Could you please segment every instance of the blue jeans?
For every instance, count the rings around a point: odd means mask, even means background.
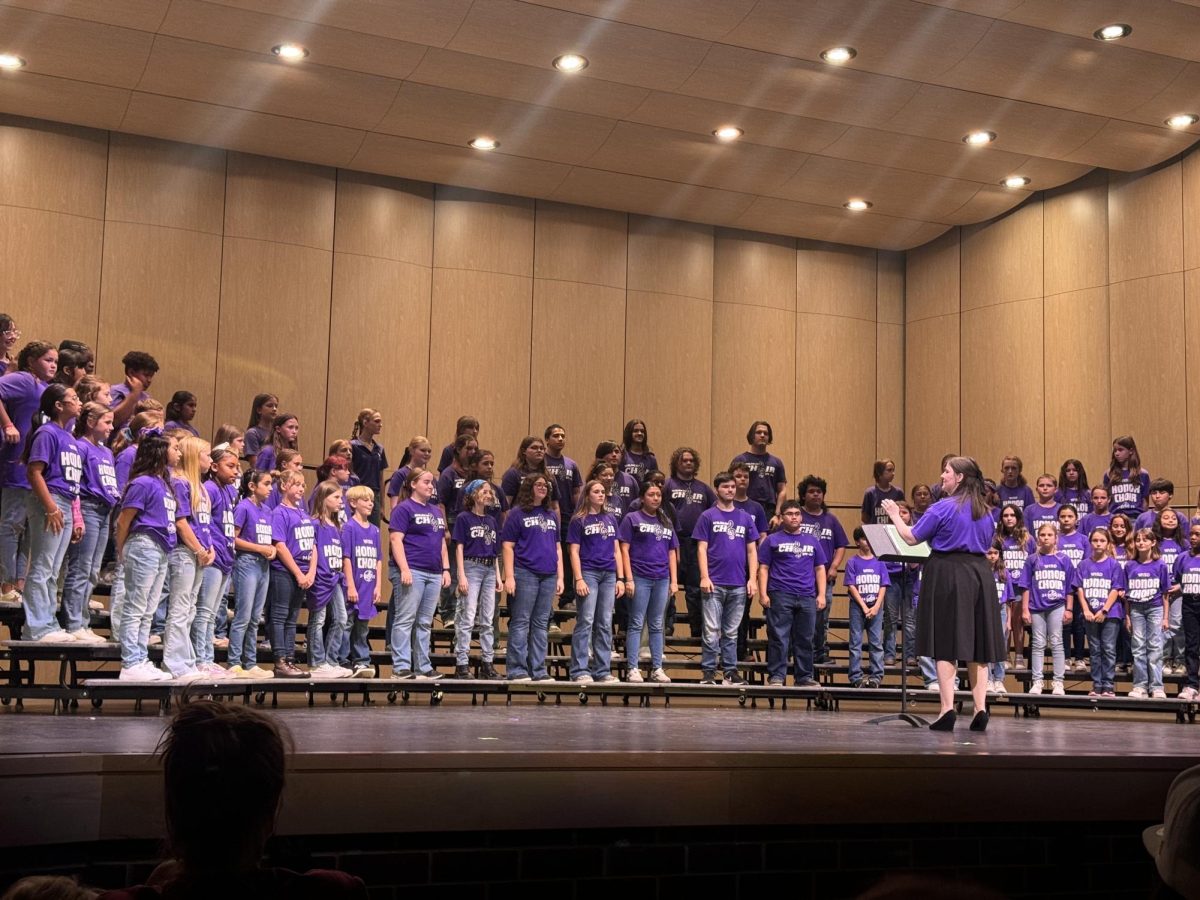
[[[341,663],[352,665],[370,665],[370,653],[369,636],[370,620],[359,619],[353,608],[348,608],[347,613],[349,620],[347,630],[347,638],[343,640],[343,651]]]
[[[391,634],[391,644],[394,672],[411,671],[420,674],[430,671],[429,646],[433,616],[438,604],[441,588],[441,572],[429,572],[411,568],[412,584],[406,587],[400,583],[401,574],[397,566],[389,566],[389,575],[393,584],[393,604],[396,608]],[[398,605],[395,598],[398,592],[399,596]]]
[[[738,629],[747,600],[747,590],[744,585],[735,587],[715,585],[713,592],[702,594],[703,612],[703,629],[701,662],[703,672],[715,672],[719,665],[718,650],[724,671],[735,672],[737,667],[737,643]]]
[[[1006,658],[994,663],[988,664],[988,680],[995,681],[1003,682],[1006,674]],[[1006,603],[1001,605],[1001,619],[1003,633],[1007,642],[1010,629],[1010,622],[1009,618],[1012,604]]]
[[[862,655],[864,632],[866,637],[870,669],[870,678],[882,680],[884,672],[884,658],[882,644],[883,610],[868,619],[859,604],[852,599],[849,608],[849,678],[852,683],[859,681],[862,677],[861,659]]]
[[[627,665],[630,670],[638,667],[642,627],[649,626],[649,646],[651,657],[651,670],[661,668],[664,648],[663,620],[668,598],[669,581],[668,577],[648,578],[634,574],[634,595],[629,600],[629,622],[626,637],[626,655]]]
[[[813,639],[818,610],[815,596],[803,596],[773,589],[769,594],[770,605],[766,610],[768,672],[770,677],[786,679],[789,657],[794,657],[794,681],[813,678]]]
[[[1182,623],[1182,613],[1183,599],[1181,594],[1175,594],[1170,598],[1167,617],[1168,621],[1168,630],[1164,632],[1163,651],[1164,660],[1169,660],[1173,665],[1184,662],[1185,650],[1185,641]]]
[[[267,597],[269,582],[269,561],[261,555],[243,552],[236,554],[233,573],[233,582],[237,600],[234,620],[231,627],[228,660],[230,667],[239,666],[249,669],[257,664],[257,639],[258,625]]]
[[[297,620],[306,592],[288,571],[282,571],[271,568],[268,601],[270,605],[269,628],[273,659],[278,663],[286,659],[294,659]]]
[[[106,504],[91,498],[84,497],[79,501],[85,530],[82,539],[77,543],[69,545],[67,552],[67,569],[62,592],[62,605],[67,631],[73,632],[85,627],[90,619],[87,604],[92,592],[92,588],[97,582],[109,534],[111,511]]]
[[[1065,675],[1065,659],[1063,645],[1063,622],[1065,606],[1059,606],[1049,610],[1031,610],[1032,627],[1031,666],[1033,682],[1041,682],[1044,677],[1044,658],[1047,639],[1051,648],[1053,681],[1062,682]]]
[[[150,633],[151,619],[167,577],[168,567],[168,553],[155,539],[144,533],[133,533],[124,544],[123,574],[125,590],[119,638],[121,644],[122,668],[130,668],[148,661],[147,645]]]
[[[197,664],[210,664],[214,662],[215,613],[229,585],[231,576],[223,572],[214,565],[203,569],[194,618],[191,627],[191,640]]]
[[[0,494],[0,580],[15,583],[25,578],[28,560],[22,552],[22,539],[26,533],[29,500],[32,496],[31,490],[24,488],[15,488],[5,487]]]
[[[1117,636],[1124,626],[1119,618],[1107,618],[1102,622],[1086,622],[1091,659],[1091,674],[1094,690],[1100,693],[1114,691]]]
[[[46,513],[40,501],[29,492],[28,520],[30,541],[29,567],[25,589],[25,623],[23,636],[25,640],[35,640],[60,629],[55,616],[56,610],[57,578],[70,542],[72,531],[71,499],[57,494],[50,494],[62,514],[63,528],[58,534],[52,534],[46,527]]]
[[[167,671],[177,677],[194,670],[196,663],[196,656],[191,637],[191,626],[196,613],[196,607],[203,570],[198,564],[196,555],[185,546],[179,545],[169,555],[168,581],[169,585],[168,613],[164,635],[163,662]]]
[[[548,630],[557,579],[557,573],[542,574],[514,565],[515,592],[510,599],[509,632],[506,665],[508,679],[523,677],[544,678],[547,674],[546,658],[548,646]]]
[[[612,634],[612,618],[615,599],[615,571],[586,569],[581,572],[588,591],[587,597],[576,596],[576,618],[572,635],[572,651],[570,675],[573,680],[587,673],[598,679],[611,674]]]
[[[307,631],[308,661],[311,668],[327,664],[336,664],[347,625],[347,611],[343,592],[341,586],[336,586],[332,598],[318,610],[310,610]],[[326,619],[331,623],[325,633]]]
[[[1163,631],[1163,608],[1161,602],[1155,601],[1150,603],[1130,603],[1130,615],[1132,628],[1133,680],[1134,686],[1154,691],[1162,689]]]
[[[468,664],[472,630],[474,626],[478,625],[481,656],[484,662],[491,663],[494,657],[494,632],[492,623],[496,604],[496,570],[494,564],[484,564],[465,559],[463,575],[467,581],[468,593],[457,596],[457,606],[454,617],[455,623],[455,649],[456,665],[464,667]]]

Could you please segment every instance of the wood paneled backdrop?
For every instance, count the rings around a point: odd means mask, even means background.
[[[978,457],[987,471],[996,474],[1003,454],[1021,455],[1029,480],[1046,469],[1056,474],[1064,458],[1080,457],[1093,484],[1101,481],[1115,435],[1133,434],[1147,470],[1175,481],[1177,505],[1194,506],[1200,484],[1200,201],[1200,153],[1194,153],[1137,174],[1096,171],[1069,185],[1037,194],[1017,210],[989,223],[956,229],[907,255],[906,307],[905,440],[910,479],[934,477],[942,453],[961,450]]]
[[[199,397],[198,428],[204,433],[223,421],[245,426],[253,394],[271,390],[300,420],[305,461],[317,463],[330,440],[347,435],[359,407],[377,407],[386,419],[383,440],[395,465],[409,436],[424,432],[439,448],[452,438],[456,416],[470,412],[483,420],[482,442],[506,467],[523,436],[558,421],[569,430],[568,454],[587,462],[598,440],[617,437],[626,418],[644,418],[663,466],[674,447],[687,443],[700,451],[706,478],[744,448],[746,428],[756,418],[770,419],[793,485],[808,471],[827,477],[832,503],[858,504],[877,454],[904,460],[904,256],[426,184],[33,120],[0,117],[0,309],[14,315],[26,338],[80,338],[97,348],[100,375],[120,379],[120,358],[127,349],[146,349],[163,365],[152,392],[161,399],[184,387]],[[919,459],[930,435],[922,422]]]

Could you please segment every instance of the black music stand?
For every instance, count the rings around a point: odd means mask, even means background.
[[[862,528],[874,555],[882,561],[921,564],[930,557],[930,547],[925,543],[910,546],[901,538],[894,525],[868,524]],[[901,661],[901,708],[899,713],[869,719],[866,724],[879,724],[895,721],[905,722],[914,727],[928,727],[929,723],[926,719],[908,711],[907,675],[908,667],[905,661],[911,648],[916,659],[915,649],[905,646]],[[902,635],[905,629],[909,608],[908,598],[902,596],[900,604],[900,620]]]

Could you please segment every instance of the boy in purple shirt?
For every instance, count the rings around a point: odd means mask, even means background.
[[[1058,526],[1058,512],[1062,505],[1054,499],[1057,489],[1056,479],[1048,473],[1038,476],[1036,483],[1037,498],[1035,502],[1023,508],[1023,518],[1026,529],[1030,535],[1035,535],[1042,524],[1049,523]]]
[[[813,676],[813,635],[818,612],[826,606],[826,572],[828,561],[818,537],[801,529],[801,505],[795,501],[785,501],[780,508],[781,529],[767,536],[760,548],[758,573],[760,602],[765,610],[767,623],[769,685],[784,685],[790,655],[794,655],[794,678],[796,686],[811,687],[818,685]]]
[[[799,485],[798,498],[803,505],[801,511],[801,529],[815,536],[821,544],[826,562],[826,593],[831,596],[836,584],[837,574],[845,554],[845,549],[851,545],[838,518],[824,506],[828,483],[822,478],[809,474]],[[819,612],[813,639],[814,663],[819,664],[829,662],[828,631],[830,604],[826,604]]]
[[[887,498],[901,503],[905,498],[903,490],[892,485],[895,475],[895,462],[886,458],[875,461],[873,469],[874,485],[865,492],[861,507],[862,523],[888,524],[890,520],[882,507],[882,501]]]
[[[343,642],[341,664],[350,666],[353,678],[370,678],[375,672],[370,663],[369,625],[383,596],[384,564],[381,554],[380,530],[371,520],[375,502],[375,492],[363,484],[348,489],[344,498],[352,513],[342,530],[343,565],[346,588],[349,625],[348,639]]]
[[[1181,608],[1185,642],[1185,666],[1184,685],[1178,696],[1182,700],[1195,701],[1200,693],[1200,523],[1192,523],[1189,529],[1189,549],[1176,558],[1173,574],[1174,583],[1181,594]]]
[[[143,351],[128,351],[121,360],[126,375],[123,382],[112,384],[110,388],[110,407],[114,413],[114,433],[120,432],[135,413],[138,403],[149,397],[147,391],[159,369],[159,365],[153,356]]]
[[[718,661],[718,642],[723,664],[725,684],[747,683],[737,670],[737,634],[748,600],[755,596],[757,585],[757,551],[758,529],[750,515],[734,507],[735,481],[730,472],[721,472],[713,479],[718,503],[700,514],[693,532],[697,547],[697,557],[704,608],[704,622],[701,683],[714,683]]]
[[[554,481],[561,527],[560,541],[564,560],[569,557],[569,545],[567,541],[567,528],[577,506],[579,494],[583,487],[584,480],[577,464],[573,459],[564,455],[566,436],[565,428],[558,424],[551,424],[544,431],[546,451],[544,458],[545,471]],[[565,577],[563,594],[559,597],[559,608],[565,608],[575,602],[575,588],[573,579]]]
[[[703,633],[703,605],[699,584],[700,577],[696,554],[696,543],[692,535],[697,520],[702,512],[716,503],[716,495],[708,485],[696,478],[700,463],[700,455],[692,447],[681,447],[674,451],[670,460],[670,476],[664,484],[664,501],[674,509],[678,537],[680,543],[679,566],[679,579],[684,592],[691,637],[700,637]]]
[[[863,530],[860,526],[854,530],[853,536],[860,554],[850,559],[845,568],[845,581],[850,598],[849,655],[849,679],[852,686],[873,688],[881,686],[884,672],[882,641],[882,628],[884,599],[891,581],[885,564],[873,556]],[[864,630],[866,634],[871,674],[863,679],[861,661]]]
[[[748,464],[751,478],[748,493],[749,497],[762,505],[769,519],[773,519],[779,504],[787,500],[787,480],[785,468],[781,459],[768,453],[767,449],[773,441],[773,431],[769,422],[757,420],[751,424],[746,437],[750,449],[734,458],[731,464],[730,471],[736,463]]]

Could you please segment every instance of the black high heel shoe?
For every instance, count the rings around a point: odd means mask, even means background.
[[[974,716],[968,729],[975,732],[982,732],[986,731],[989,720],[989,714],[987,710],[979,710]]]
[[[929,729],[933,731],[949,732],[954,730],[956,718],[956,711],[950,710],[941,715],[939,718],[929,725]]]

